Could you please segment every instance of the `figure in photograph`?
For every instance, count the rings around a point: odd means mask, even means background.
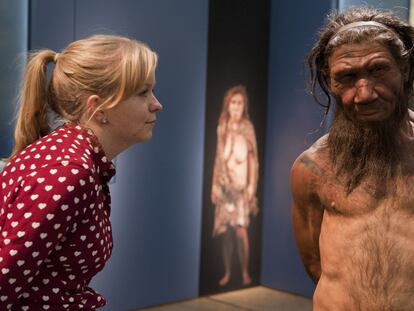
[[[320,33],[319,39],[308,56],[313,95],[319,87],[325,96],[316,98],[328,111],[333,100],[335,110],[329,132],[300,155],[292,167],[291,178],[293,203],[292,214],[296,240],[304,266],[316,285],[313,300],[313,311],[376,311],[389,310],[414,311],[414,122],[414,113],[407,107],[413,96],[414,68],[414,28],[391,12],[363,7],[354,7],[343,12],[333,13]]]
[[[248,113],[248,96],[244,86],[239,85],[229,89],[224,96],[223,105],[217,128],[217,144],[211,195],[211,199],[215,206],[215,213],[213,233],[214,238],[220,236],[222,240],[222,252],[224,267],[224,275],[219,281],[219,285],[223,286],[227,285],[231,278],[232,258],[233,251],[236,250],[241,268],[243,285],[249,285],[252,281],[249,272],[249,238],[248,229],[250,221],[250,216],[258,213],[257,199],[256,194],[259,168],[255,130]]]
[[[163,109],[153,93],[158,55],[146,45],[138,41],[120,36],[95,35],[71,43],[60,52],[46,49],[31,53],[26,67],[15,131],[15,146],[0,175],[0,310],[95,310],[107,304],[105,298],[89,286],[91,280],[105,265],[112,253],[113,243],[110,215],[110,192],[108,183],[115,174],[115,168],[111,160],[132,145],[151,140],[157,113]],[[52,129],[48,121],[52,110],[64,123],[56,129]],[[53,66],[50,77],[46,74],[49,63]]]

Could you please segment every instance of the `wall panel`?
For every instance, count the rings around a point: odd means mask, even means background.
[[[315,35],[330,7],[330,3],[326,1],[306,1],[282,2],[273,0],[271,10],[268,92],[265,173],[262,258],[262,283],[270,287],[310,296],[313,291],[313,285],[306,273],[300,261],[293,236],[290,207],[291,202],[289,178],[291,166],[298,155],[323,133],[323,129],[319,129],[319,124],[324,113],[307,93],[305,76],[306,68],[304,58],[316,39]]]
[[[15,113],[17,109],[17,98],[21,79],[24,67],[28,41],[28,0],[19,1],[7,0],[0,0],[0,49],[1,53],[0,64],[0,159],[9,156],[11,152],[13,144],[14,122]]]

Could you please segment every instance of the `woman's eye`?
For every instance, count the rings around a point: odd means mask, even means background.
[[[148,91],[148,89],[146,89],[138,93],[139,96],[146,96]]]

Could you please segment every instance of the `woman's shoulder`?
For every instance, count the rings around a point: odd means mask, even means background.
[[[2,175],[9,174],[9,177],[14,176],[25,176],[37,172],[39,173],[69,166],[80,167],[87,169],[92,169],[93,163],[91,156],[94,151],[88,137],[80,134],[72,129],[65,127],[60,127],[51,133],[41,138],[30,145],[13,157],[10,160],[5,166]]]

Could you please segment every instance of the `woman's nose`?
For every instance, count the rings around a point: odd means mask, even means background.
[[[155,96],[153,96],[154,100],[151,104],[150,107],[150,111],[153,112],[157,112],[162,110],[163,108],[162,104],[161,104]]]

